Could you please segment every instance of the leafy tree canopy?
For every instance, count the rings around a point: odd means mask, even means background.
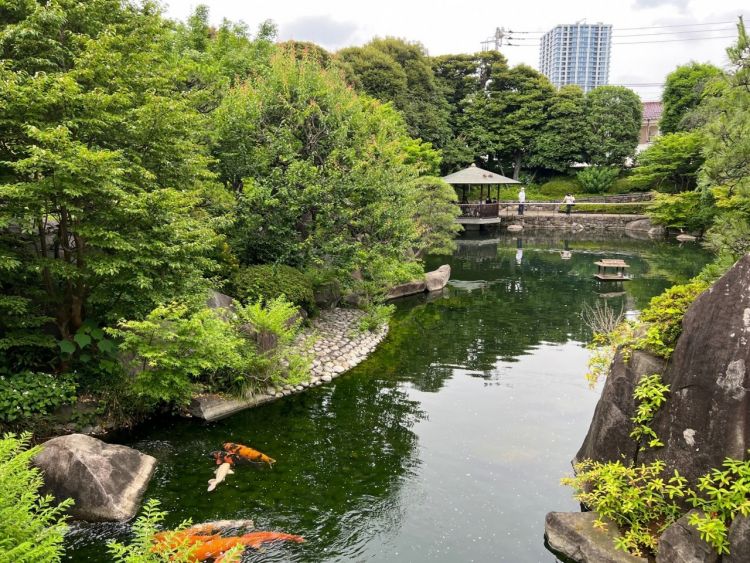
[[[660,124],[661,133],[673,133],[678,131],[692,128],[689,123],[691,111],[697,108],[702,98],[706,85],[711,81],[723,75],[723,71],[714,65],[693,62],[680,66],[667,76],[662,96],[663,108]]]
[[[593,165],[623,166],[627,158],[632,157],[637,147],[642,116],[642,104],[637,94],[630,89],[620,86],[601,86],[590,91],[586,97],[587,134],[586,147],[587,161]]]

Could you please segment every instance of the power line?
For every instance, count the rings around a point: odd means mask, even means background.
[[[734,24],[737,22],[731,19],[731,21],[698,23],[690,24],[677,24],[654,26],[648,26],[625,28],[614,27],[612,31],[627,31],[653,29],[660,29],[678,27],[692,27],[716,25]],[[510,34],[543,34],[548,32],[550,30],[526,31],[517,31],[512,29],[507,31]]]
[[[735,35],[726,35],[724,36],[704,37],[658,40],[624,42],[613,42],[612,45],[624,45],[649,44],[671,42],[702,41],[720,39],[735,38]],[[506,45],[514,47],[538,47],[542,44],[537,43],[533,44],[518,44],[509,42],[517,40],[511,38]]]

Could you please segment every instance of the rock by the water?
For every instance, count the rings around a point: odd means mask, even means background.
[[[426,288],[429,292],[442,290],[447,284],[450,278],[451,272],[451,266],[446,264],[433,271],[426,273],[425,277]]]
[[[631,421],[635,407],[633,396],[634,387],[643,376],[663,372],[667,363],[664,360],[645,351],[635,350],[631,354],[627,362],[620,351],[616,354],[605,383],[588,432],[574,462],[589,459],[597,461],[632,461],[635,457],[638,445],[629,437],[634,425]]]
[[[676,236],[676,240],[680,242],[692,242],[697,240],[697,237],[696,237],[692,235],[684,234],[680,234]]]
[[[42,471],[45,491],[54,495],[56,499],[74,498],[75,503],[70,512],[74,518],[89,521],[125,521],[133,517],[138,510],[141,499],[155,468],[156,459],[126,446],[109,444],[95,438],[80,434],[73,434],[54,438],[44,443],[42,451],[34,458],[34,464]]]
[[[628,554],[623,551],[615,549],[614,540],[618,535],[617,526],[613,523],[608,524],[606,532],[593,527],[593,523],[598,514],[591,512],[552,512],[547,514],[545,521],[545,534],[549,548],[579,563],[647,563],[646,559]]]
[[[202,395],[194,398],[188,408],[188,412],[193,416],[210,422],[222,419],[241,411],[253,407],[258,406],[275,398],[276,392],[272,395],[268,394],[262,394],[252,395],[245,398],[231,398],[213,394]]]
[[[424,292],[426,289],[426,284],[425,280],[415,280],[410,282],[405,283],[395,286],[388,291],[386,298],[389,299],[393,299]]]
[[[656,459],[665,460],[669,473],[676,469],[692,483],[700,476],[714,468],[718,468],[726,458],[745,459],[750,445],[750,426],[747,422],[750,409],[750,269],[750,253],[740,260],[708,290],[702,293],[689,307],[683,319],[683,330],[662,380],[671,387],[668,399],[656,414],[652,427],[666,446],[657,450],[649,449],[639,456],[638,462],[650,463]]]
[[[512,224],[508,225],[507,230],[511,232],[518,232],[522,230],[523,230],[523,225],[519,224]]]
[[[750,562],[750,517],[737,515],[729,528],[728,537],[730,548],[730,554],[722,556],[721,563],[746,563]]]
[[[682,517],[664,531],[660,538],[656,563],[716,563],[720,560],[719,556],[713,548],[700,538],[700,534],[696,528],[688,524],[689,515],[696,511],[692,511]]]

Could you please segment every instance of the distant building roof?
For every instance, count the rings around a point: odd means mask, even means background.
[[[662,102],[658,101],[652,101],[648,102],[643,102],[643,121],[654,121],[658,120],[661,116],[663,108]]]
[[[443,177],[443,180],[450,184],[454,185],[467,184],[471,185],[480,184],[518,184],[519,182],[496,173],[488,171],[478,167],[474,163],[469,167]]]

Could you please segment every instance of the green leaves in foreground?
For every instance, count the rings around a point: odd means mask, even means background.
[[[663,383],[660,373],[648,376],[643,376],[634,390],[633,395],[638,404],[635,416],[630,419],[636,425],[630,435],[639,445],[644,438],[648,439],[648,447],[654,448],[664,446],[650,425],[657,411],[666,400],[667,394],[671,386]]]
[[[39,470],[31,466],[31,459],[41,451],[40,447],[29,448],[31,434],[24,434],[19,437],[13,434],[5,434],[0,441],[0,561],[18,563],[50,563],[60,561],[63,553],[63,537],[66,530],[64,513],[73,501],[69,499],[55,506],[50,495],[39,497],[38,491],[42,484],[42,478]]]

